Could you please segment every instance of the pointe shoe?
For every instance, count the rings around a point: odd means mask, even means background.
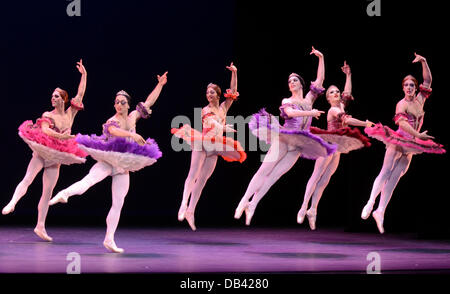
[[[373,207],[373,203],[369,203],[369,201],[364,207],[361,214],[361,218],[363,219],[367,219],[370,215],[372,211]]]
[[[123,253],[124,251],[124,249],[122,248],[118,248],[115,243],[114,241],[104,241],[103,243],[104,247],[112,252],[117,253]]]
[[[45,230],[40,230],[36,228],[35,227],[34,232],[35,234],[45,241],[52,242],[53,239],[49,236],[48,235]]]
[[[16,206],[12,203],[10,203],[4,207],[2,211],[2,214],[5,215],[6,215],[14,211],[15,207]]]
[[[306,214],[306,210],[304,209],[300,209],[297,216],[297,223],[302,224],[304,220]]]
[[[186,211],[185,214],[185,218],[187,221],[189,225],[193,231],[196,231],[195,221],[194,217],[194,213],[193,213]]]
[[[316,220],[316,212],[313,213],[311,210],[308,210],[306,213],[307,219],[308,217],[309,225],[311,230],[315,230],[316,228],[316,224],[315,226]]]
[[[246,225],[249,226],[255,210],[255,208],[254,208],[249,205],[248,204],[244,210],[246,215]]]
[[[384,233],[383,221],[384,223],[384,216],[380,213],[378,211],[374,211],[372,214],[372,215],[376,222],[378,229],[381,235],[382,234]]]
[[[178,219],[179,221],[183,221],[185,219],[185,215],[187,207],[187,206],[182,204],[179,209],[178,215]]]
[[[235,211],[234,218],[236,219],[240,219],[244,211],[248,206],[248,202],[244,203],[246,204],[242,203],[239,203],[239,204]]]
[[[57,203],[67,203],[68,201],[68,196],[64,195],[63,193],[59,192],[58,194],[49,201],[49,206],[53,205]]]

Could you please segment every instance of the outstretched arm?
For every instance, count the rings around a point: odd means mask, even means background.
[[[370,127],[374,125],[374,123],[368,120],[364,121],[359,120],[351,117],[349,117],[345,119],[345,124],[349,125],[365,127]]]
[[[63,140],[74,138],[76,137],[73,135],[71,135],[67,132],[61,133],[57,132],[50,128],[50,126],[48,122],[42,122],[41,127],[42,132],[49,136]]]
[[[149,108],[155,103],[159,96],[163,87],[167,82],[167,72],[168,74],[167,70],[162,76],[158,75],[157,74],[158,83],[151,93],[148,96],[145,102],[144,101],[144,105],[147,109]]]
[[[132,139],[137,143],[140,145],[145,145],[146,143],[145,139],[143,137],[136,133],[130,132],[114,126],[110,126],[108,129],[109,133],[114,136],[119,137],[128,137]]]
[[[322,111],[315,109],[310,110],[312,111],[306,111],[293,109],[290,107],[288,107],[284,109],[284,111],[288,117],[295,117],[312,116],[316,118],[319,118],[322,113],[324,113],[324,111]]]
[[[225,95],[226,99],[224,102],[225,109],[227,112],[233,102],[237,97],[238,94],[237,89],[237,69],[235,65],[234,66],[232,61],[230,65],[230,66],[225,67],[230,70],[232,75],[231,77],[230,88],[230,92],[226,91],[228,92]]]
[[[414,63],[420,62],[422,65],[422,72],[423,80],[423,85],[428,88],[431,87],[432,77],[430,69],[425,58],[415,53],[415,59],[413,60],[413,64]]]
[[[423,140],[432,139],[434,139],[434,137],[427,134],[427,131],[422,132],[420,133],[413,128],[408,122],[406,118],[404,118],[400,117],[396,123],[397,123],[402,130],[408,133],[413,136]],[[396,114],[401,114],[406,112],[405,106],[401,101],[397,104],[396,109]]]

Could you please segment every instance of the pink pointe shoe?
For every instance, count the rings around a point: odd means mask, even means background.
[[[54,197],[49,201],[49,206],[51,206],[57,203],[67,203],[68,201],[68,196],[67,196],[61,191]]]
[[[255,207],[251,206],[252,205],[247,205],[244,211],[245,211],[246,217],[246,225],[249,226],[251,222],[253,215],[254,215]]]
[[[309,225],[311,230],[315,230],[316,228],[316,224],[315,226],[316,220],[316,211],[312,211],[311,209],[306,212],[307,219],[308,217]]]
[[[34,231],[35,234],[45,241],[52,242],[53,239],[49,236],[48,235],[45,230],[46,229],[41,229],[35,228]]]
[[[195,222],[194,213],[187,211],[185,213],[185,218],[187,221],[189,225],[193,231],[197,231],[196,230]]]
[[[300,209],[297,215],[297,222],[298,224],[302,224],[304,220],[306,214],[306,210],[304,209]]]
[[[376,222],[378,229],[381,235],[382,234],[384,233],[383,221],[384,223],[384,215],[381,213],[377,211],[374,211],[372,214],[372,215]]]
[[[124,251],[124,249],[122,248],[118,248],[115,243],[114,241],[106,241],[106,239],[103,243],[104,247],[110,251],[116,253],[123,253]]]
[[[179,209],[178,214],[178,219],[179,221],[183,221],[185,219],[185,215],[187,207],[187,205],[182,204]]]
[[[248,202],[240,202],[238,206],[235,211],[234,218],[236,219],[240,219],[244,211],[245,210],[246,210],[248,206]]]
[[[2,213],[4,215],[6,215],[13,212],[15,208],[15,203],[10,202],[10,203],[3,208]]]
[[[373,203],[368,202],[364,207],[361,214],[361,218],[363,219],[367,219],[370,215],[373,209]]]

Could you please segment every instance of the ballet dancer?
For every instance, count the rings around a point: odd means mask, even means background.
[[[52,238],[46,233],[45,224],[49,204],[48,203],[53,191],[59,177],[60,165],[64,164],[68,165],[76,163],[84,163],[86,159],[87,154],[78,148],[78,145],[71,133],[71,128],[77,113],[84,108],[82,101],[86,89],[87,73],[81,59],[76,66],[81,75],[81,80],[78,87],[78,91],[76,96],[70,100],[70,106],[66,109],[69,103],[68,94],[64,89],[57,88],[52,92],[51,103],[54,108],[52,111],[44,112],[41,118],[37,119],[35,124],[30,120],[23,122],[19,128],[19,135],[29,146],[33,152],[32,157],[29,163],[25,176],[16,188],[14,193],[10,201],[2,210],[3,215],[13,212],[18,201],[26,194],[27,190],[39,172],[44,168],[42,180],[43,184],[42,194],[38,206],[38,217],[37,224],[34,231],[41,239],[51,242]]]
[[[192,128],[188,125],[184,125],[178,129],[175,128],[171,130],[172,134],[184,140],[192,146],[191,163],[188,175],[185,181],[182,200],[178,214],[178,220],[182,222],[185,218],[192,230],[196,230],[194,214],[195,210],[203,189],[207,181],[214,171],[219,154],[227,161],[238,161],[242,163],[246,158],[246,154],[239,142],[229,137],[223,136],[223,132],[236,132],[231,126],[226,124],[226,116],[230,107],[240,94],[237,91],[237,67],[232,63],[225,68],[231,71],[231,80],[230,87],[224,95],[226,100],[219,104],[221,93],[220,87],[211,83],[207,86],[206,95],[209,104],[202,109],[202,133]]]
[[[402,82],[404,97],[397,103],[394,121],[399,127],[397,131],[394,131],[388,127],[381,124],[377,124],[371,128],[366,128],[365,131],[368,135],[381,141],[386,144],[386,151],[382,168],[373,185],[369,200],[363,209],[361,216],[362,219],[367,219],[371,213],[376,199],[381,191],[381,196],[378,207],[372,214],[376,222],[379,231],[382,235],[384,232],[383,224],[385,211],[395,188],[400,178],[407,172],[413,155],[418,154],[422,152],[440,154],[445,153],[443,146],[432,141],[433,137],[427,134],[427,131],[420,132],[423,123],[424,113],[423,109],[425,102],[432,92],[431,87],[432,78],[430,69],[425,58],[415,53],[414,63],[420,62],[422,66],[423,82],[419,87],[417,80],[413,76],[409,75],[404,78]],[[417,90],[420,92],[416,95]]]
[[[336,152],[327,157],[320,157],[316,160],[313,172],[307,184],[303,202],[297,216],[297,222],[301,224],[306,214],[308,219],[310,228],[315,231],[315,226],[317,211],[317,207],[323,193],[329,182],[331,177],[335,172],[339,164],[341,153],[345,154],[353,150],[359,149],[365,146],[370,146],[369,139],[360,133],[359,129],[347,127],[348,125],[369,127],[374,124],[368,120],[362,121],[354,118],[345,112],[345,108],[351,100],[354,100],[352,94],[351,68],[345,61],[344,65],[341,69],[346,76],[344,91],[342,95],[337,86],[331,85],[326,92],[326,98],[330,106],[327,115],[327,130],[311,127],[310,129],[312,133],[317,135],[328,142],[337,144],[338,148]],[[307,208],[311,199],[311,205],[309,211]]]
[[[310,159],[315,159],[320,156],[326,157],[336,151],[336,146],[325,141],[309,132],[309,128],[313,117],[318,118],[324,112],[312,108],[314,102],[325,90],[322,86],[324,79],[324,58],[322,53],[312,47],[311,55],[317,56],[319,60],[317,76],[316,80],[311,83],[310,90],[304,98],[305,83],[302,78],[294,72],[289,76],[288,83],[291,96],[282,100],[281,115],[286,121],[282,128],[276,119],[264,110],[252,116],[249,126],[253,134],[271,144],[268,152],[263,162],[251,181],[235,212],[234,218],[239,219],[245,210],[246,216],[246,225],[250,225],[254,212],[258,203],[271,187],[284,174],[292,168],[300,156]]]
[[[158,83],[154,89],[149,95],[144,103],[140,102],[134,111],[129,113],[131,96],[122,90],[117,93],[115,99],[115,105],[116,114],[103,125],[103,136],[78,135],[76,139],[80,146],[84,150],[97,161],[84,178],[61,191],[50,201],[50,206],[59,202],[67,203],[70,196],[81,195],[94,185],[109,176],[112,176],[112,205],[106,220],[107,228],[103,245],[109,250],[116,253],[123,253],[125,249],[117,247],[114,238],[124,201],[129,189],[129,172],[139,170],[156,162],[162,155],[155,141],[150,138],[146,140],[136,132],[136,122],[141,118],[148,118],[151,113],[150,107],[155,103],[167,81],[167,72],[161,76],[157,75]]]

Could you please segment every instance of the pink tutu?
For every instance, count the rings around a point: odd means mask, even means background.
[[[401,129],[395,131],[386,126],[383,126],[380,122],[373,127],[365,128],[365,131],[369,136],[379,140],[386,144],[386,146],[396,146],[401,152],[408,153],[419,154],[424,152],[429,153],[442,154],[446,152],[442,145],[435,142],[431,140],[423,140],[416,138],[404,133]]]
[[[20,125],[19,130],[19,135],[29,146],[35,152],[46,160],[59,164],[69,165],[75,163],[84,163],[86,159],[87,153],[78,148],[78,143],[73,139],[62,140],[54,137],[49,136],[42,132],[39,121],[35,125],[31,120],[27,120]]]

